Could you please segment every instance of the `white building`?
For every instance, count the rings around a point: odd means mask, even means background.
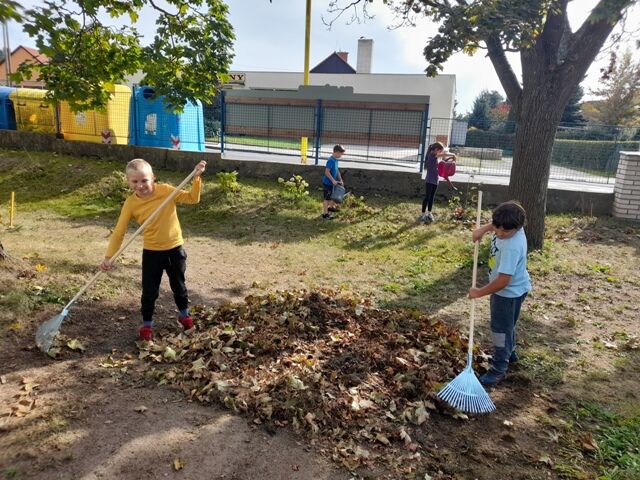
[[[428,77],[424,74],[381,74],[371,73],[373,39],[359,39],[357,64],[359,69],[354,69],[347,62],[348,54],[344,52],[334,52],[310,71],[309,85],[318,86],[352,86],[354,94],[369,94],[426,96],[430,99],[428,113],[429,119],[452,119],[456,92],[455,75],[439,75],[435,77]],[[297,90],[303,83],[303,72],[233,71],[227,88],[241,88],[261,90]]]

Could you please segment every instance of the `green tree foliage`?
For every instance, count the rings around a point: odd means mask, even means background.
[[[573,94],[570,98],[563,112],[560,123],[568,125],[583,125],[587,122],[582,113],[582,104],[581,104],[584,93],[583,87],[578,86]]]
[[[435,75],[442,70],[445,63],[457,52],[473,54],[481,49],[486,50],[510,103],[517,126],[509,190],[509,197],[520,200],[528,214],[527,234],[531,248],[543,247],[547,192],[553,144],[557,128],[566,105],[617,23],[623,18],[626,11],[637,0],[599,0],[582,25],[572,32],[567,15],[568,0],[381,0],[394,9],[400,18],[411,24],[416,15],[425,16],[438,24],[437,34],[430,38],[424,49],[427,75]],[[374,0],[331,0],[330,11],[337,12],[336,19],[343,12],[359,5],[365,9]],[[518,52],[521,65],[522,81],[518,78],[507,56],[507,52]]]
[[[640,62],[634,61],[631,51],[626,51],[619,62],[613,57],[610,69],[601,82],[601,87],[592,92],[599,100],[590,104],[589,115],[599,123],[607,125],[637,125],[640,121]]]
[[[21,21],[22,17],[20,13],[21,9],[20,4],[13,0],[0,0],[0,22],[3,22],[11,20],[17,21]]]
[[[158,94],[165,95],[168,101],[178,111],[188,102],[213,97],[232,60],[233,29],[227,19],[228,7],[220,0],[165,0],[162,7],[152,0],[61,0],[53,1],[45,0],[42,4],[23,12],[23,30],[34,38],[39,51],[49,57],[49,63],[42,65],[22,65],[15,77],[17,81],[30,77],[35,69],[48,88],[48,101],[67,101],[74,110],[96,109],[104,108],[109,98],[108,87],[141,70],[144,74],[143,83],[154,86]],[[156,34],[150,45],[143,45],[136,24],[149,21],[149,8],[155,13]],[[114,26],[100,21],[106,15],[123,26]]]
[[[492,121],[492,117],[491,112],[504,102],[503,96],[499,92],[495,91],[482,90],[474,100],[472,110],[469,116],[469,126],[485,130],[490,128]]]

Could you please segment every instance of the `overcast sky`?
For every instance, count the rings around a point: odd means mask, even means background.
[[[328,0],[312,0],[312,13],[310,63],[311,68],[335,51],[349,51],[349,62],[355,69],[358,38],[362,37],[374,39],[372,73],[422,73],[427,65],[421,52],[429,38],[437,33],[436,26],[424,20],[415,27],[403,27],[391,30],[386,27],[394,24],[393,13],[378,0],[370,6],[376,18],[364,22],[347,24],[351,15],[345,15],[336,21],[330,30],[322,21],[332,17],[327,12]],[[230,17],[236,36],[233,70],[302,71],[304,60],[304,36],[305,0],[273,0],[273,4],[266,0],[228,0]],[[482,51],[472,57],[458,53],[445,64],[444,73],[456,75],[457,87],[458,112],[463,113],[470,110],[475,97],[484,89],[503,91],[491,64]],[[598,0],[575,0],[569,3],[570,20],[574,31],[583,21]],[[599,79],[599,69],[607,63],[608,56],[603,54],[592,66],[583,84],[586,92],[597,86]],[[34,42],[27,37],[16,24],[10,24],[10,39],[12,48],[20,44],[34,47]],[[640,1],[629,12],[627,29],[636,28],[640,23]],[[152,21],[144,21],[140,31],[151,39],[154,25]],[[511,60],[515,70],[519,72],[519,57],[515,56]],[[629,36],[627,44],[635,46],[635,39]],[[32,5],[38,2],[27,0],[23,4]],[[634,47],[635,56],[640,57]]]

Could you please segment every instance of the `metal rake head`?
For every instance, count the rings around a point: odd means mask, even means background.
[[[439,398],[458,410],[467,413],[488,413],[494,411],[496,407],[471,368],[465,368],[461,373],[442,389],[437,394]]]
[[[47,353],[51,347],[63,321],[68,314],[68,310],[63,310],[62,312],[43,323],[38,329],[36,333],[36,343],[38,347],[42,352]]]

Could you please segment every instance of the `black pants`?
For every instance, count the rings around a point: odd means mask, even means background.
[[[428,206],[428,211],[431,212],[432,210],[434,200],[437,189],[438,186],[430,183],[426,183],[426,191],[425,196],[423,200],[422,207],[422,213],[426,212]]]
[[[155,303],[158,297],[163,272],[166,271],[169,278],[170,286],[174,296],[175,303],[179,310],[185,310],[188,306],[188,292],[185,283],[185,275],[187,254],[183,247],[180,246],[170,250],[161,251],[143,250],[142,261],[142,283],[141,312],[144,321],[151,321],[154,313]]]

